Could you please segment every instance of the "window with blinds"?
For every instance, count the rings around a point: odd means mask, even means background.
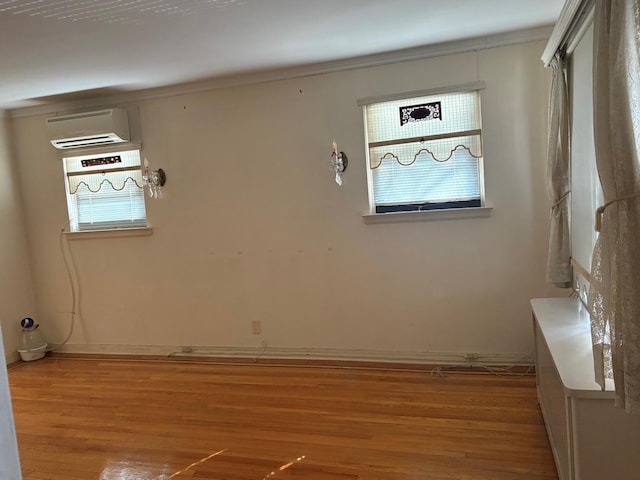
[[[64,158],[64,165],[66,180],[67,201],[71,231],[107,230],[146,227],[146,213],[139,150],[130,150],[112,153],[77,156]]]
[[[482,188],[482,136],[479,91],[473,90],[396,99],[381,102],[364,104],[368,152],[370,197],[372,213],[382,213],[438,209],[479,207],[483,206]]]

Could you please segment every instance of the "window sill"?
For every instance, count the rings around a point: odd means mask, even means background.
[[[74,232],[66,231],[64,233],[69,240],[78,240],[102,238],[138,237],[143,236],[149,236],[153,234],[153,227],[143,227],[141,228],[128,228],[108,230],[98,230]]]
[[[407,222],[421,221],[442,220],[472,218],[486,218],[491,216],[493,207],[485,206],[483,207],[463,208],[443,209],[403,212],[399,212],[375,214],[362,214],[363,222],[367,224]]]

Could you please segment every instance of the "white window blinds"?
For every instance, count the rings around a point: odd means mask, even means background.
[[[67,200],[71,230],[77,231],[116,229],[142,227],[146,226],[146,214],[139,151],[131,150],[112,153],[68,157],[64,159],[66,178]]]
[[[366,126],[373,207],[377,213],[405,210],[481,206],[481,177],[482,143],[479,92],[470,91],[409,98],[366,105]]]

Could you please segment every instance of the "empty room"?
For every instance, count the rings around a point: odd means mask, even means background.
[[[0,480],[555,480],[640,480],[640,142],[640,17],[636,0],[347,0],[6,0],[0,8],[0,359]]]

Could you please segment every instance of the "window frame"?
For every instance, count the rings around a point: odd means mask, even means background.
[[[399,221],[423,219],[437,219],[483,217],[490,216],[493,208],[486,205],[484,170],[484,153],[478,160],[478,175],[480,199],[472,204],[466,201],[456,202],[442,202],[430,204],[421,204],[424,208],[409,209],[407,205],[398,205],[391,207],[382,207],[387,212],[376,212],[377,206],[375,202],[373,174],[370,164],[370,142],[368,130],[367,107],[374,104],[400,100],[409,100],[416,97],[421,97],[443,95],[454,93],[477,92],[479,104],[479,113],[481,118],[482,98],[481,91],[486,88],[485,82],[479,81],[470,83],[416,91],[397,93],[359,99],[356,104],[362,108],[365,143],[365,150],[369,211],[363,215],[364,223],[385,223],[389,221]],[[482,142],[482,133],[480,133],[480,142]]]

